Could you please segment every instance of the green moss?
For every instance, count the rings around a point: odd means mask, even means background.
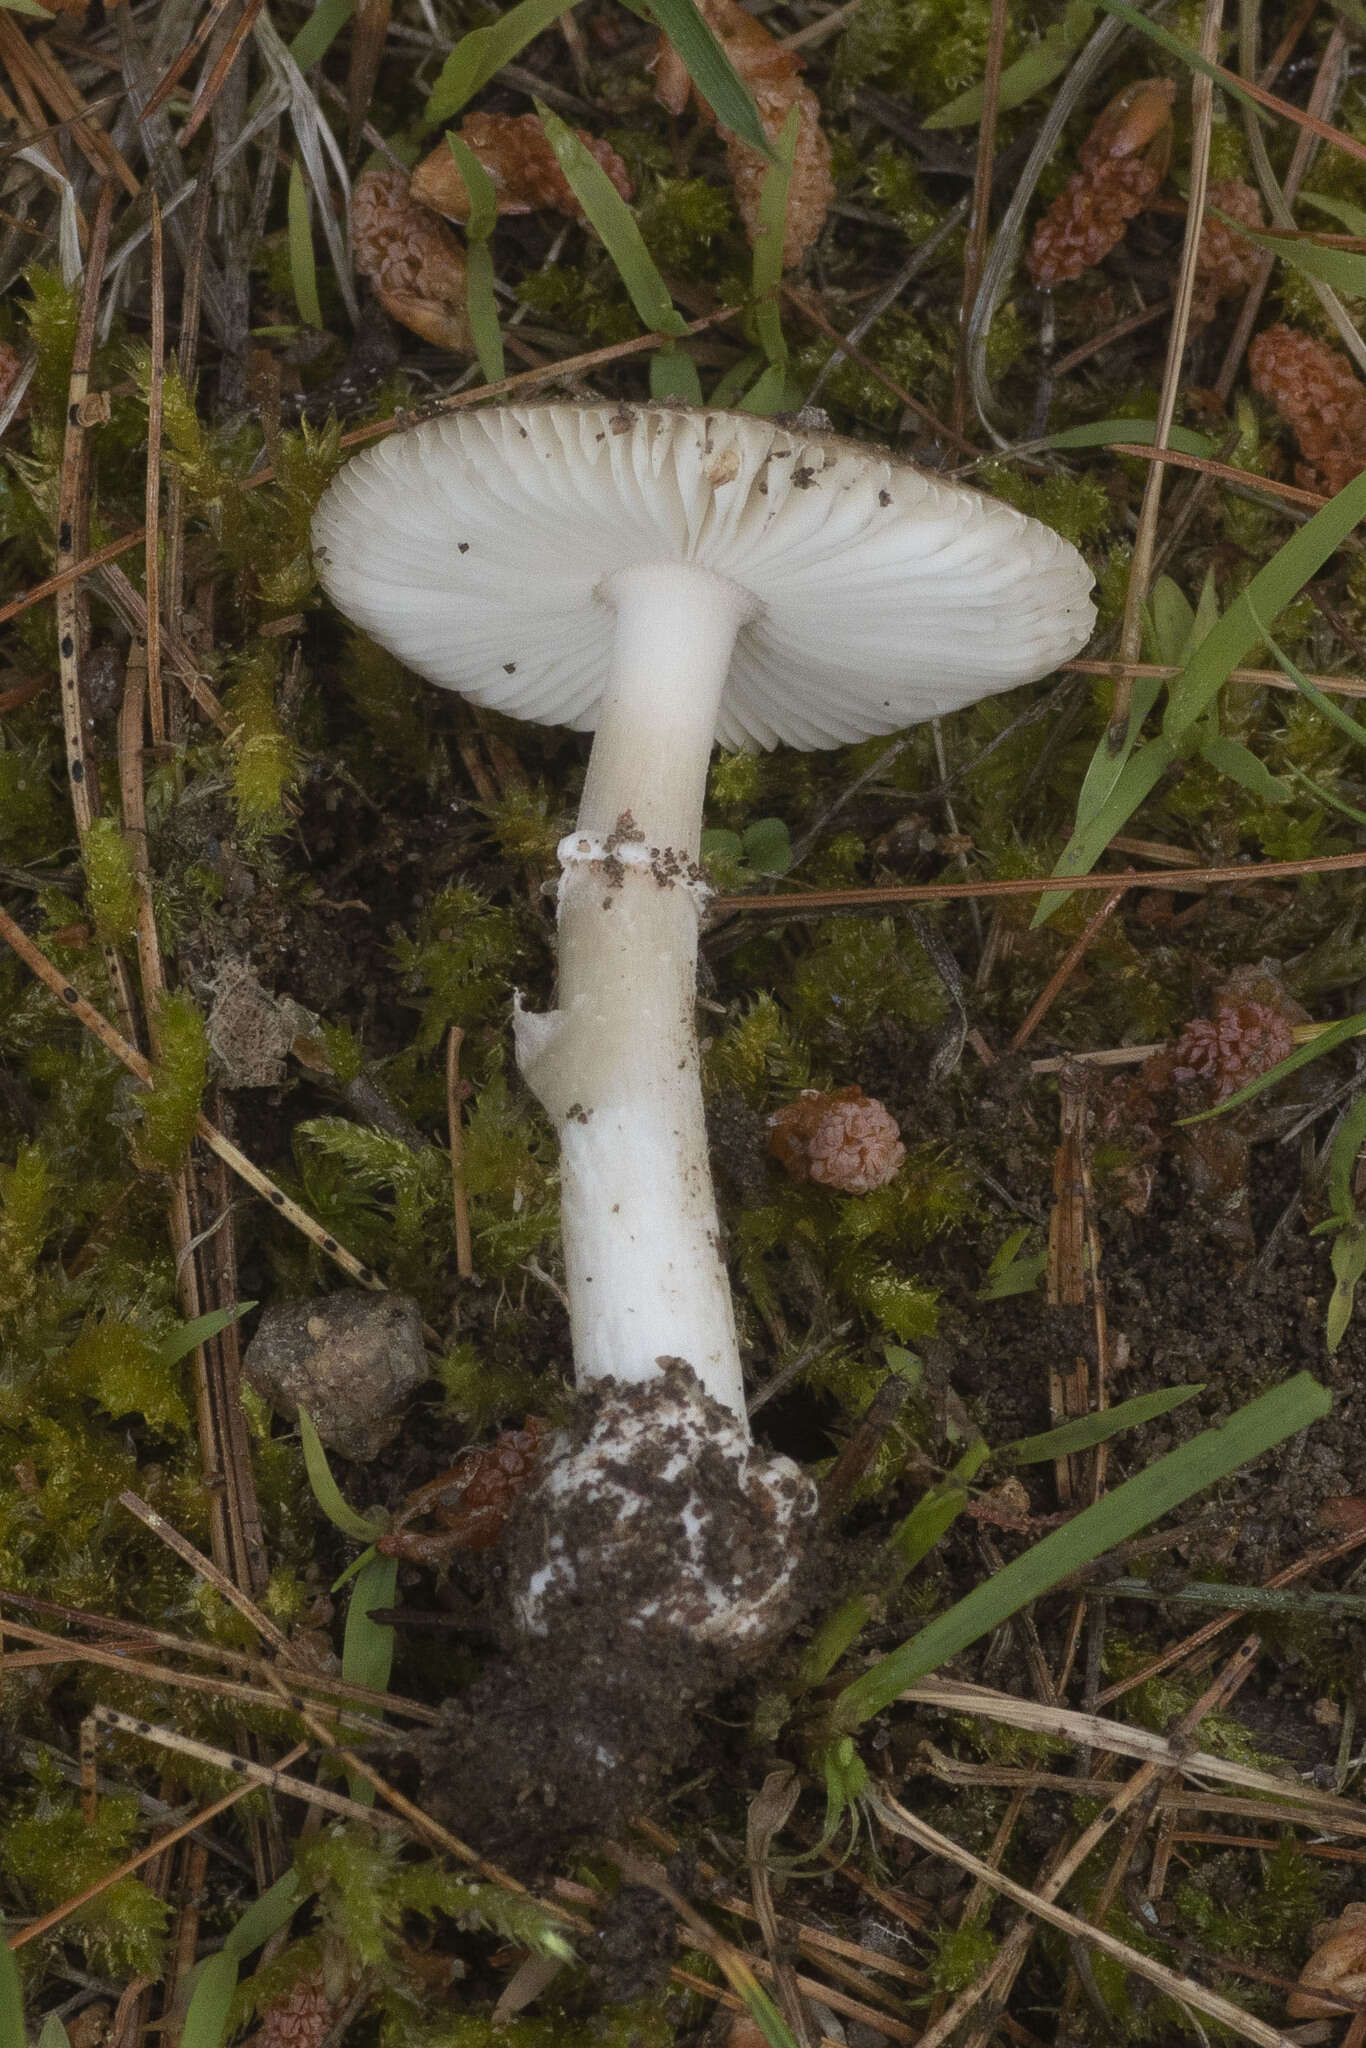
[[[763,993],[708,1046],[704,1059],[704,1080],[708,1089],[734,1088],[755,1108],[766,1107],[778,1090],[789,1094],[809,1084],[809,1058],[771,995]]]
[[[189,1415],[177,1383],[177,1372],[160,1361],[157,1343],[144,1330],[114,1316],[88,1319],[62,1361],[59,1374],[71,1390],[96,1401],[114,1418],[137,1413],[156,1431],[182,1431],[189,1427]]]
[[[695,279],[710,276],[716,264],[715,244],[737,231],[737,219],[727,190],[703,178],[663,179],[659,181],[637,206],[637,223],[650,252],[662,269]]]
[[[938,215],[925,193],[920,173],[912,156],[890,143],[883,143],[874,152],[868,172],[868,181],[872,196],[897,222],[913,245],[925,240],[938,223]]]
[[[394,656],[357,631],[349,631],[344,642],[339,674],[346,696],[363,721],[366,731],[365,764],[372,767],[376,747],[385,766],[409,776],[425,776],[428,748],[425,713],[428,693]]]
[[[37,1289],[37,1264],[52,1224],[57,1191],[50,1162],[40,1144],[20,1144],[13,1166],[0,1166],[0,1318],[13,1316],[32,1302]]]
[[[24,274],[30,297],[23,310],[38,361],[28,395],[42,421],[51,425],[65,420],[78,314],[77,290],[63,282],[59,273],[34,265]]]
[[[998,1942],[981,1919],[970,1919],[959,1925],[942,1926],[931,1930],[932,1951],[927,1964],[931,1985],[936,1994],[951,1998],[979,1979],[995,1956]]]
[[[110,817],[97,817],[91,824],[81,854],[86,876],[87,901],[100,938],[116,945],[132,937],[136,927],[140,900],[131,851],[120,825]]]
[[[514,786],[494,803],[484,807],[494,839],[503,855],[510,861],[549,868],[553,865],[557,846],[567,823],[567,814],[558,799],[541,787]]]
[[[224,705],[234,723],[230,743],[234,795],[239,821],[249,838],[285,831],[290,821],[284,802],[298,775],[298,750],[280,725],[275,702],[275,686],[279,669],[279,641],[262,641],[239,657],[233,665],[234,680],[224,695]]]
[[[614,271],[601,280],[581,269],[553,263],[521,281],[517,287],[518,298],[546,321],[605,345],[627,339],[640,331],[640,322]]]
[[[795,1021],[827,1045],[858,1046],[876,1020],[891,1018],[914,1027],[935,1024],[945,1014],[943,989],[909,928],[890,919],[840,918],[822,922],[813,945],[792,976],[791,1006]]]
[[[477,1434],[493,1424],[544,1410],[545,1377],[516,1364],[493,1363],[471,1343],[465,1342],[454,1347],[438,1360],[435,1371],[443,1386],[448,1410]]]
[[[1104,535],[1115,517],[1115,507],[1098,474],[1073,475],[1058,470],[1041,477],[1031,476],[1012,464],[992,463],[985,466],[979,479],[983,487],[1028,515],[1039,520],[1079,547]]]
[[[150,1163],[171,1171],[181,1163],[193,1136],[207,1077],[208,1047],[203,1021],[191,1000],[182,993],[166,996],[158,1010],[159,1057],[154,1061],[152,1086],[138,1099],[141,1117],[137,1135],[138,1152]]]
[[[754,813],[759,800],[764,778],[764,759],[756,753],[740,752],[731,754],[721,753],[713,760],[708,779],[709,811],[716,814],[716,821],[732,829],[740,829]]]
[[[462,1176],[469,1199],[476,1265],[489,1277],[509,1276],[554,1240],[558,1232],[558,1214],[550,1156],[554,1152],[548,1134],[510,1090],[502,1072],[494,1068],[478,1089],[467,1110],[463,1136]]]
[[[138,1837],[138,1809],[134,1799],[106,1797],[100,1801],[93,1827],[88,1825],[74,1796],[54,1783],[47,1783],[38,1795],[24,1800],[0,1830],[0,1867],[35,1912],[49,1910],[103,1877],[132,1851]],[[77,1940],[90,1966],[118,1979],[160,1972],[169,1907],[137,1879],[120,1880],[63,1922],[62,1937]]]
[[[921,107],[930,110],[981,78],[984,72],[991,17],[990,0],[866,0],[846,27],[835,76],[842,87],[875,80],[895,81],[896,89],[910,92]],[[1006,40],[1006,63],[1020,52],[1020,31],[1013,23]]]
[[[452,887],[442,891],[423,912],[415,936],[400,935],[395,942],[395,956],[409,988],[426,989],[415,1046],[420,1055],[434,1051],[452,1024],[468,1031],[495,1015],[505,1015],[527,953],[523,922],[517,912],[493,906],[473,888]]]
[[[70,822],[57,798],[51,777],[56,754],[47,736],[29,745],[0,739],[0,852],[12,859],[36,863],[53,856],[70,835]]]

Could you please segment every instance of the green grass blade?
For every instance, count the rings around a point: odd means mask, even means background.
[[[1116,757],[1122,764],[1101,804],[1077,828],[1053,871],[1061,879],[1090,873],[1115,836],[1146,799],[1177,757],[1177,749],[1160,734],[1127,757]],[[1032,929],[1041,926],[1068,897],[1066,889],[1048,892],[1041,899],[1032,921]],[[1097,754],[1108,744],[1103,736]]]
[[[1078,449],[1107,446],[1117,443],[1152,446],[1157,442],[1157,421],[1116,417],[1077,425],[1049,435],[1039,445],[1052,449]],[[1168,431],[1165,444],[1179,452],[1207,458],[1214,456],[1215,444],[1209,437],[1174,424]]]
[[[1280,234],[1253,229],[1212,207],[1208,211],[1239,234],[1301,273],[1322,281],[1344,296],[1366,296],[1366,253],[1325,246],[1289,233]]]
[[[1085,1510],[973,1590],[969,1595],[843,1690],[834,1706],[835,1729],[848,1733],[891,1704],[905,1690],[1073,1572],[1144,1529],[1207,1486],[1228,1475],[1328,1413],[1330,1394],[1307,1374],[1301,1374],[1237,1411],[1224,1425],[1201,1433]]]
[[[649,330],[680,336],[686,332],[686,322],[674,306],[662,278],[648,250],[632,212],[599,163],[574,132],[539,101],[536,109],[560,166],[586,216],[604,244],[641,319]]]
[[[157,1349],[157,1362],[164,1367],[173,1366],[195,1348],[209,1340],[257,1305],[255,1301],[243,1301],[179,1325],[170,1332]]]
[[[1147,1395],[1135,1397],[1117,1406],[1083,1417],[1042,1434],[1017,1440],[1002,1447],[998,1455],[1020,1463],[1045,1462],[1084,1451],[1119,1433],[1167,1413],[1205,1390],[1202,1383],[1161,1389]]]
[[[325,55],[335,38],[354,12],[355,0],[319,0],[311,16],[289,45],[289,52],[300,71],[305,72]]]
[[[46,8],[38,4],[38,0],[0,0],[0,6],[10,11],[50,23],[53,18],[51,12]]]
[[[1204,743],[1200,750],[1201,756],[1220,773],[1247,790],[1265,804],[1274,805],[1288,802],[1292,793],[1288,786],[1270,771],[1256,754],[1242,743],[1226,735],[1216,735]]]
[[[1360,746],[1366,746],[1366,727],[1353,718],[1329,695],[1323,691],[1302,673],[1263,624],[1254,606],[1253,618],[1264,641],[1284,673],[1302,695],[1347,737]]]
[[[497,219],[497,193],[491,176],[466,143],[451,131],[445,137],[470,202],[466,228],[467,258],[467,310],[480,368],[487,382],[500,382],[507,372],[494,289],[494,273],[490,242]]]
[[[524,0],[489,26],[475,30],[461,38],[448,55],[426,104],[423,119],[425,127],[435,127],[456,114],[499,70],[564,13],[573,10],[562,0]]]
[[[26,2038],[24,2023],[22,1989],[18,1964],[7,1941],[0,1932],[0,2042],[22,2043]]]
[[[1350,804],[1320,784],[1293,763],[1288,763],[1287,768],[1292,777],[1306,789],[1314,799],[1325,807],[1349,818],[1357,824],[1366,825],[1366,812]]]
[[[288,189],[288,243],[292,288],[301,319],[308,326],[318,329],[323,327],[312,236],[311,217],[308,191],[301,167],[296,159],[291,165]]]
[[[1182,675],[1174,684],[1163,731],[1170,740],[1178,741],[1212,703],[1231,672],[1265,636],[1259,619],[1275,619],[1366,516],[1366,476],[1365,472],[1353,480],[1287,540],[1216,623],[1191,656]]]
[[[363,1543],[371,1543],[383,1532],[387,1521],[381,1516],[364,1516],[350,1506],[342,1494],[331,1472],[326,1453],[308,1411],[300,1409],[299,1426],[307,1474],[315,1499],[325,1515],[341,1532]]]
[[[1366,237],[1366,209],[1333,195],[1304,192],[1299,195],[1300,205],[1309,205],[1326,212],[1338,221],[1348,233]]]
[[[1088,36],[1096,9],[1092,0],[1070,0],[1062,22],[1049,27],[1039,40],[1000,73],[998,111],[1010,111],[1044,89],[1063,73]],[[980,118],[985,104],[984,83],[980,81],[928,116],[921,125],[928,131],[975,124]]]
[[[1362,1093],[1351,1106],[1344,1116],[1334,1139],[1330,1155],[1328,1180],[1330,1203],[1335,1216],[1349,1218],[1356,1213],[1353,1183],[1356,1160],[1366,1139],[1366,1093]]]
[[[392,1607],[396,1595],[398,1559],[374,1554],[357,1576],[348,1606],[342,1652],[342,1677],[348,1682],[383,1692],[387,1689],[395,1651],[395,1632],[392,1625],[372,1620],[372,1610]],[[373,1805],[375,1790],[367,1779],[352,1771],[347,1773],[350,1796],[362,1805]]]
[[[759,226],[753,253],[752,281],[758,338],[770,365],[786,367],[787,345],[783,335],[778,295],[783,269],[783,253],[790,188],[800,119],[799,110],[795,105],[789,110],[773,159],[765,175],[760,197]]]
[[[670,346],[657,351],[651,358],[649,372],[651,396],[656,399],[677,399],[687,404],[702,405],[703,397],[698,370],[692,359],[680,349]]]
[[[1266,120],[1266,110],[1243,88],[1234,74],[1204,58],[1199,51],[1166,28],[1142,14],[1126,0],[1098,0],[1104,9],[1179,59],[1192,70],[1202,72],[1224,91],[1250,108],[1259,120]]]
[[[238,1962],[224,1950],[205,1959],[195,1972],[192,1992],[181,2035],[181,2048],[220,2048],[226,2036],[230,2011],[239,1973]]]
[[[1315,1059],[1366,1033],[1366,1012],[1360,1012],[1329,1025],[1305,1043],[1297,1047],[1285,1058],[1213,1108],[1179,1120],[1181,1126],[1198,1124],[1228,1113],[1275,1085]]]
[[[222,1948],[199,1965],[193,1977],[193,1989],[181,2036],[181,2048],[220,2048],[227,2034],[230,2011],[242,1961],[288,1922],[305,1896],[297,1872],[290,1869],[253,1903],[234,1926]]]
[[[774,153],[761,125],[754,100],[716,36],[691,0],[647,0],[641,11],[658,25],[679,54],[691,80],[722,126],[733,131],[739,138],[767,157]]]

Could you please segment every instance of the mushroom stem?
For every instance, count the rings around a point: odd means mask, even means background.
[[[721,696],[739,628],[757,607],[750,593],[727,579],[686,563],[660,563],[617,572],[598,593],[616,614],[612,667],[591,755],[577,829],[560,846],[558,1008],[547,1015],[517,1014],[518,1064],[556,1124],[561,1146],[561,1219],[577,1381],[581,1386],[604,1377],[636,1385],[659,1374],[664,1361],[681,1358],[748,1433],[741,1369],[709,1167],[694,1018],[698,920],[706,892],[696,865],[707,769]]]

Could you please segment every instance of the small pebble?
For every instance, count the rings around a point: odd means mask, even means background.
[[[421,1308],[413,1298],[400,1294],[343,1290],[315,1299],[282,1303],[267,1309],[242,1362],[247,1381],[281,1414],[292,1420],[306,1408],[325,1446],[361,1463],[374,1457],[398,1432],[403,1408],[430,1372],[423,1345]]]

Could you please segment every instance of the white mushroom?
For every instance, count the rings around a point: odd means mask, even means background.
[[[977,492],[940,482],[872,447],[744,415],[649,406],[563,404],[467,412],[427,422],[356,457],[326,491],[313,526],[324,584],[337,605],[418,673],[504,714],[596,731],[576,829],[560,844],[558,1007],[516,1017],[518,1062],[555,1123],[561,1145],[562,1229],[577,1381],[639,1388],[680,1358],[732,1420],[727,1455],[744,1459],[743,1489],[777,1488],[789,1519],[809,1511],[809,1492],[795,1496],[786,1460],[759,1461],[750,1448],[740,1361],[709,1169],[693,1012],[698,921],[706,890],[696,863],[711,746],[828,748],[882,734],[1042,676],[1082,647],[1093,625],[1089,572],[1077,552],[1045,527]],[[706,1595],[707,1632],[727,1626],[728,1608]]]

